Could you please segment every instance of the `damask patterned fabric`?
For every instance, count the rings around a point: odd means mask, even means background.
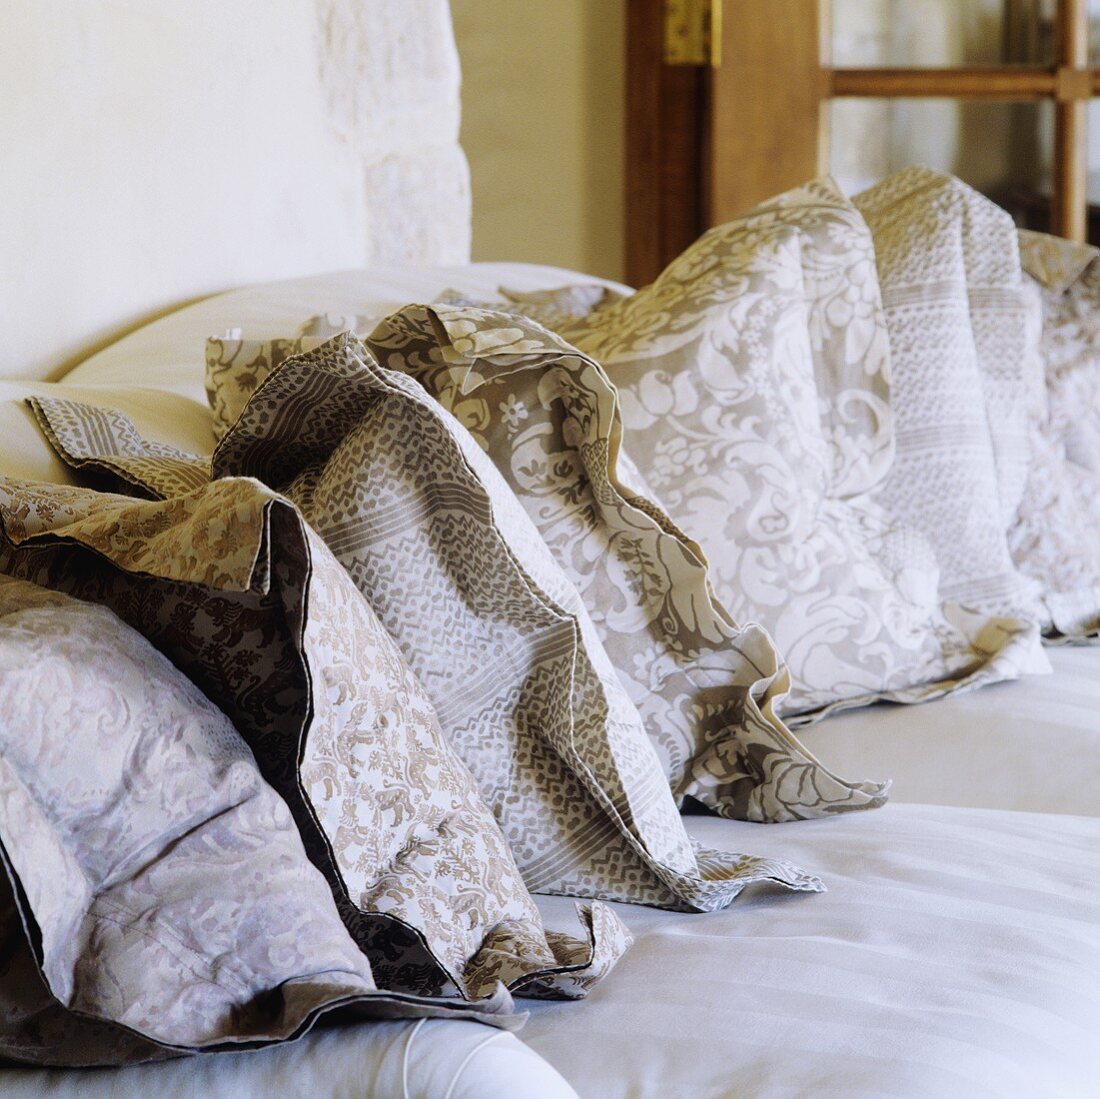
[[[583,601],[614,666],[638,708],[675,792],[693,796],[724,815],[756,820],[796,819],[880,804],[886,788],[873,783],[849,783],[830,773],[802,748],[773,712],[790,683],[768,635],[757,626],[738,627],[714,599],[702,550],[676,527],[645,487],[620,450],[623,434],[615,390],[598,364],[526,318],[464,308],[411,306],[385,320],[367,340],[381,362],[410,371],[490,455]]]
[[[444,290],[435,300],[436,304],[490,308],[495,311],[525,316],[551,330],[565,328],[587,317],[592,313],[620,300],[624,296],[608,287],[590,283],[567,285],[543,290],[521,291],[499,287],[496,297],[489,299],[472,298],[468,293],[456,290]],[[300,328],[298,336],[329,338],[349,330],[361,337],[366,336],[381,319],[376,315],[326,313],[309,318]]]
[[[215,437],[220,440],[236,420],[252,395],[272,369],[287,358],[318,346],[323,340],[307,335],[297,338],[266,341],[243,340],[239,329],[230,329],[224,335],[208,338],[205,348],[205,388],[213,413]]]
[[[288,804],[311,861],[325,874],[344,922],[369,960],[379,988],[417,995],[437,995],[452,988],[471,1001],[494,995],[499,981],[530,994],[578,996],[613,965],[630,941],[621,924],[599,903],[579,909],[588,941],[546,935],[504,839],[472,778],[444,737],[431,704],[384,628],[327,548],[290,504],[254,481],[233,477],[188,494],[150,503],[78,488],[10,481],[0,483],[0,516],[4,525],[3,570],[110,608],[152,642],[228,716],[254,752],[262,774]],[[64,421],[54,420],[56,436],[64,435]]]
[[[1032,427],[1032,466],[1016,520],[1009,532],[1009,545],[1018,568],[1040,583],[1053,639],[1080,641],[1100,636],[1100,549],[1096,537],[1100,526],[1100,266],[1095,249],[1033,232],[1021,240],[1024,267],[1042,284],[1042,336],[1038,342],[1043,364],[1045,387]]]
[[[791,668],[792,690],[778,709],[792,721],[882,697],[911,702],[1017,675],[1031,661],[1038,630],[1027,623],[940,607],[935,555],[921,535],[868,497],[891,469],[891,419],[887,412],[887,329],[880,304],[870,235],[856,210],[825,181],[789,193],[704,236],[648,287],[566,330],[565,336],[602,365],[619,392],[627,450],[671,517],[706,549],[715,593],[737,622],[761,622]],[[540,417],[522,430],[523,444],[539,431],[554,436]],[[498,465],[516,461],[503,437],[496,445]]]
[[[891,513],[921,532],[931,542],[940,566],[940,597],[985,613],[1038,621],[1041,617],[1035,586],[1016,571],[1005,540],[1022,494],[1030,456],[1028,425],[1035,399],[1037,359],[1027,354],[1028,305],[1022,287],[1016,231],[1008,214],[958,180],[923,168],[910,168],[887,179],[854,199],[872,231],[890,338],[892,362],[891,396],[896,426],[896,459],[876,497]]]
[[[332,549],[399,644],[439,711],[443,727],[477,778],[531,890],[706,909],[723,906],[752,881],[773,881],[797,889],[818,889],[818,881],[779,861],[693,850],[640,717],[617,678],[582,603],[497,471],[460,424],[407,375],[382,368],[359,340],[347,334],[274,370],[214,454],[213,474],[256,476],[283,490]],[[802,803],[780,808],[797,816]],[[821,811],[816,796],[806,814]],[[387,362],[403,352],[387,348]]]
[[[779,861],[693,850],[687,842],[669,787],[635,707],[623,691],[583,606],[513,496],[473,439],[408,376],[380,368],[362,345],[347,335],[287,362],[271,374],[214,456],[214,473],[258,474],[282,488],[330,545],[397,641],[439,710],[443,726],[469,765],[499,819],[526,880],[533,889],[699,908],[721,907],[752,881],[775,881],[798,889],[818,889],[818,881]],[[759,819],[790,819],[880,803],[881,788],[843,784],[802,753],[785,729],[770,727],[746,695],[761,673],[734,650],[698,664],[697,702],[708,702],[699,686],[726,687],[710,710],[707,731],[723,735],[698,753],[725,782],[723,809]],[[685,612],[705,593],[705,572],[696,569],[696,591],[681,593]],[[777,672],[774,654],[764,647],[765,678]],[[683,548],[670,545],[673,564]]]
[[[436,1001],[379,990],[366,957],[345,931],[325,879],[309,861],[287,805],[260,776],[253,755],[228,719],[152,645],[108,610],[6,575],[0,578],[0,855],[5,872],[0,890],[0,1052],[21,1061],[86,1065],[154,1059],[200,1049],[238,1048],[296,1037],[324,1011],[352,1007],[366,1015],[472,1014],[457,1001]],[[507,996],[499,994],[476,1009],[486,1021],[509,1022]]]

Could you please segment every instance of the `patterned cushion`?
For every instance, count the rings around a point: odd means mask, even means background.
[[[715,593],[737,621],[762,623],[790,666],[793,685],[779,712],[803,717],[880,697],[917,702],[958,688],[1015,676],[1031,657],[1036,629],[1024,623],[939,609],[936,559],[924,538],[858,490],[876,487],[890,468],[889,417],[885,415],[886,327],[879,301],[870,236],[855,209],[828,184],[820,183],[789,193],[702,237],[651,285],[567,330],[565,336],[602,365],[620,394],[626,448],[670,515],[708,553]],[[540,428],[525,426],[515,446],[530,449]],[[497,461],[513,461],[501,438]]]
[[[467,308],[409,307],[384,321],[368,339],[379,359],[411,371],[437,400],[465,423],[474,439],[487,451],[582,598],[616,671],[637,705],[675,792],[693,796],[726,815],[759,820],[799,819],[877,803],[884,791],[875,785],[844,783],[810,758],[774,714],[773,706],[789,685],[769,637],[757,626],[737,627],[713,599],[703,552],[670,521],[620,453],[622,429],[614,390],[598,365],[526,319]]]
[[[524,316],[552,330],[567,327],[587,317],[595,311],[620,300],[623,294],[598,284],[587,283],[567,285],[544,290],[522,291],[499,287],[496,298],[483,300],[471,298],[468,293],[456,290],[444,290],[435,301],[439,304],[489,307],[497,311]],[[301,325],[298,337],[330,338],[345,331],[350,331],[362,337],[368,334],[382,318],[377,315],[325,313],[311,317]]]
[[[416,995],[435,995],[452,985],[468,1000],[490,996],[499,982],[558,995],[578,995],[612,965],[630,941],[619,923],[600,905],[582,910],[588,942],[547,938],[505,842],[466,769],[443,737],[434,710],[389,636],[328,549],[290,504],[254,481],[228,478],[164,501],[147,502],[80,489],[6,481],[0,487],[4,569],[111,608],[180,667],[231,720],[253,750],[262,773],[289,806],[311,860],[327,877],[342,918],[369,959],[379,987]],[[39,414],[48,417],[53,407],[44,401]],[[53,425],[59,436],[65,432],[60,416]]]
[[[779,861],[695,852],[688,842],[666,780],[634,706],[622,689],[580,599],[496,470],[464,429],[409,376],[379,367],[369,350],[346,334],[275,369],[214,454],[213,474],[259,476],[295,501],[377,611],[435,703],[445,730],[481,784],[531,890],[703,908],[723,906],[747,884],[765,879],[803,890],[817,882]],[[392,345],[384,352],[389,363],[406,354]]]
[[[106,1064],[178,1055],[182,1051],[293,1038],[326,1009],[354,1004],[367,1015],[440,1014],[448,1007],[379,991],[369,965],[341,923],[327,883],[308,860],[287,805],[260,776],[253,755],[225,716],[145,639],[108,610],[7,576],[0,578],[0,854],[3,865],[0,916],[5,962],[0,980],[0,1052],[17,1059],[43,1063]]]
[[[252,395],[272,369],[287,358],[317,346],[322,340],[310,336],[266,341],[243,340],[239,329],[229,329],[224,335],[208,338],[205,348],[205,388],[213,414],[215,437],[220,440],[236,420]]]
[[[1035,587],[1017,572],[1009,554],[1005,533],[1019,505],[1029,461],[1028,425],[1035,394],[1037,361],[1026,353],[1027,303],[1022,287],[1016,232],[1009,215],[958,180],[924,169],[912,168],[892,176],[854,199],[872,231],[890,336],[892,363],[891,396],[896,426],[896,460],[877,497],[892,513],[921,532],[933,544],[940,567],[940,597],[992,614],[1040,619]]]
[[[693,850],[687,842],[673,799],[636,711],[622,690],[579,600],[500,477],[466,432],[410,378],[380,368],[356,339],[344,335],[313,352],[287,361],[270,375],[214,455],[215,473],[258,473],[286,490],[325,538],[400,645],[439,710],[443,726],[471,767],[503,827],[527,881],[534,888],[680,906],[716,908],[753,881],[776,881],[802,890],[818,888],[818,881],[779,861]],[[880,802],[881,789],[842,785],[806,756],[793,757],[790,735],[780,728],[769,743],[751,740],[740,749],[728,733],[712,750],[730,759],[725,770],[739,805],[758,820],[775,806],[785,819]],[[92,435],[64,423],[85,413],[40,405],[66,458],[93,467]],[[822,788],[804,805],[798,794],[816,782]],[[740,707],[741,689],[723,709]],[[143,476],[156,472],[144,458]]]
[[[1043,586],[1043,599],[1052,632],[1059,639],[1083,640],[1100,636],[1100,554],[1096,534],[1100,526],[1100,266],[1095,249],[1036,233],[1021,235],[1021,257],[1027,271],[1042,283],[1042,334],[1039,342],[1046,388],[1032,427],[1032,465],[1016,520],[1009,532],[1009,545],[1018,568]]]

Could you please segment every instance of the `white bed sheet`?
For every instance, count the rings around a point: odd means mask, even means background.
[[[689,830],[705,844],[782,855],[824,875],[830,892],[815,896],[745,895],[722,913],[687,915],[615,905],[637,940],[612,975],[581,1004],[536,1004],[522,1037],[566,1076],[584,1099],[771,1099],[775,1097],[840,1097],[1090,1099],[1100,1092],[1100,819],[905,805],[892,805],[878,812],[769,827],[695,817]],[[567,901],[539,899],[548,920],[560,919]]]
[[[1055,646],[1047,649],[1055,673],[1047,676],[1033,676],[916,706],[886,704],[846,711],[798,731],[803,741],[838,773],[879,779],[893,778],[891,801],[1022,810],[1100,816],[1100,648],[1092,646]]]

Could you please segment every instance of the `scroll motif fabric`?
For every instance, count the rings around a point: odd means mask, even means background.
[[[1038,629],[1030,623],[940,606],[937,558],[922,535],[862,491],[891,479],[885,408],[886,336],[868,231],[856,211],[829,186],[818,184],[792,192],[706,234],[649,286],[567,330],[564,336],[601,365],[619,392],[627,449],[672,519],[707,551],[715,593],[736,621],[760,623],[770,632],[791,670],[792,690],[778,709],[791,722],[880,698],[912,702],[1016,675],[1032,661]],[[498,463],[512,461],[499,441]],[[478,379],[488,369],[470,366]]]
[[[0,934],[5,962],[0,973],[0,1052],[21,1061],[90,1065],[154,1059],[200,1049],[239,1048],[296,1037],[322,1012],[341,1007],[372,1016],[471,1014],[459,1001],[437,1001],[379,990],[367,960],[346,932],[324,878],[309,861],[287,806],[260,776],[252,753],[224,715],[142,636],[104,608],[7,576],[0,577],[0,836]],[[501,993],[475,1010],[485,1021],[507,1021],[508,998]]]
[[[805,752],[773,712],[790,683],[768,635],[757,626],[738,627],[713,598],[703,551],[677,528],[624,463],[622,426],[614,390],[599,365],[525,318],[463,308],[415,306],[384,320],[367,341],[381,362],[410,371],[462,423],[489,454],[581,596],[619,676],[638,707],[675,792],[693,796],[724,815],[761,820],[795,819],[880,804],[885,789],[873,783],[850,783],[835,776]]]
[[[3,569],[110,608],[162,650],[231,720],[253,750],[264,777],[288,803],[310,859],[326,876],[345,924],[369,960],[378,986],[397,992],[434,996],[452,987],[471,1001],[492,995],[498,983],[546,994],[578,996],[623,953],[630,939],[611,911],[597,904],[579,910],[588,942],[547,937],[507,845],[468,772],[444,738],[431,703],[381,624],[323,543],[288,502],[252,480],[233,478],[210,483],[194,493],[151,502],[57,486],[8,481],[0,485],[0,508],[6,541]]]

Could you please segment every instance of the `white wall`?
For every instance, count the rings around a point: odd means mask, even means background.
[[[624,27],[625,0],[452,0],[452,9],[463,74],[463,115],[461,139],[470,162],[474,200],[473,255],[475,260],[519,260],[560,265],[611,278],[621,278],[623,249]]]

